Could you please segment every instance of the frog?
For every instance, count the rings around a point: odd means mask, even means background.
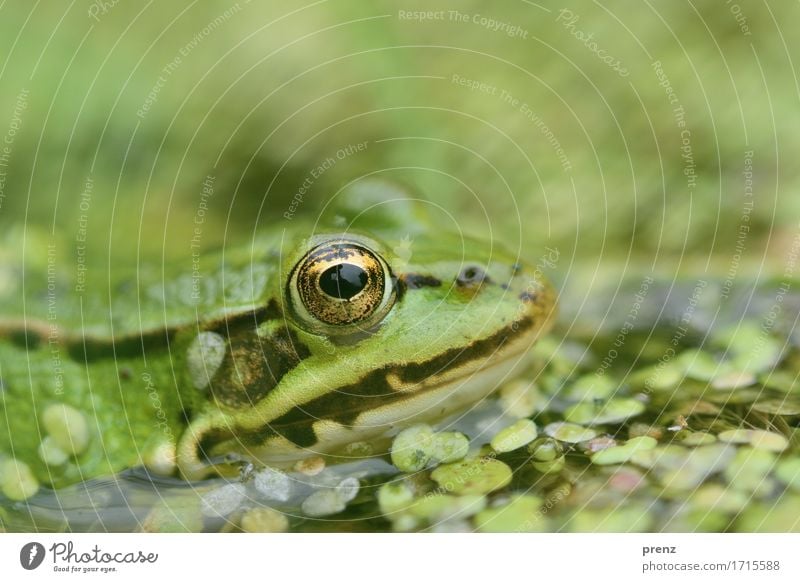
[[[479,236],[444,229],[430,214],[431,206],[394,183],[362,180],[332,198],[331,204],[316,217],[292,216],[255,233],[247,245],[196,254],[176,267],[145,260],[131,270],[77,268],[69,245],[50,245],[40,253],[25,253],[0,265],[0,468],[4,467],[2,495],[20,501],[31,497],[41,488],[56,489],[140,467],[152,475],[193,481],[234,474],[244,464],[281,468],[313,456],[336,461],[348,445],[379,439],[408,426],[457,414],[485,398],[522,369],[525,355],[551,326],[556,312],[556,291],[546,277],[525,258]]]

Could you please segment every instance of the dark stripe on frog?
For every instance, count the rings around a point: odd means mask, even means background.
[[[66,342],[68,355],[74,360],[79,361],[95,361],[101,359],[113,357],[124,359],[128,358],[139,357],[143,354],[166,348],[173,339],[179,329],[173,328],[167,328],[160,330],[155,330],[139,335],[130,335],[108,340],[97,337],[87,336],[77,339],[71,339]]]
[[[105,358],[132,358],[139,357],[150,352],[168,348],[178,332],[186,326],[173,326],[148,331],[141,334],[127,335],[109,339],[94,336],[72,337],[65,340],[67,351],[72,359],[78,361],[92,361]],[[267,306],[213,321],[203,326],[203,330],[213,331],[224,336],[229,328],[236,326],[240,322],[250,322],[256,326],[269,319],[282,319],[283,315],[276,301],[272,299]],[[46,335],[41,341],[47,342]]]
[[[408,290],[414,290],[426,287],[438,287],[442,284],[441,280],[429,275],[413,273],[409,273],[401,275],[400,279]]]
[[[312,425],[318,420],[329,419],[345,426],[352,426],[359,415],[367,410],[390,404],[395,404],[418,396],[420,392],[398,392],[391,387],[387,378],[391,373],[404,382],[417,383],[448,369],[460,366],[474,360],[487,358],[512,337],[529,329],[536,324],[532,317],[527,317],[514,324],[505,327],[488,338],[476,341],[464,348],[453,349],[419,364],[405,365],[394,365],[371,372],[360,383],[346,386],[293,409],[262,428],[241,435],[245,443],[257,445],[276,433],[300,447],[310,447],[318,441]]]
[[[110,357],[140,356],[144,351],[166,347],[179,328],[156,329],[137,335],[128,335],[120,336],[112,340],[94,336],[77,336],[59,328],[38,320],[30,320],[25,322],[0,323],[0,337],[5,337],[13,344],[23,349],[32,350],[46,347],[51,341],[64,346],[70,359],[81,362]]]
[[[38,330],[34,330],[22,327],[24,328],[8,331],[8,338],[11,343],[17,347],[27,350],[34,350],[39,348],[45,340],[44,335],[40,334]]]

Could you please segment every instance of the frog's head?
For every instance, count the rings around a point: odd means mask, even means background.
[[[347,220],[344,228],[330,228],[285,245],[279,275],[273,291],[273,314],[261,326],[258,360],[270,362],[276,353],[290,353],[291,365],[272,365],[274,381],[252,378],[270,389],[249,390],[247,399],[220,403],[225,412],[224,421],[226,438],[214,442],[214,453],[234,452],[272,462],[334,451],[345,443],[368,439],[408,424],[440,418],[468,407],[496,389],[519,365],[519,358],[550,325],[555,305],[554,291],[539,271],[519,257],[484,242],[421,227],[417,220],[410,237],[402,228],[386,228],[387,222],[373,221],[382,228],[368,230],[364,221]]]

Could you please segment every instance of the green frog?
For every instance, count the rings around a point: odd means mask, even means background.
[[[339,197],[331,210],[309,221],[294,215],[254,236],[246,247],[199,254],[177,267],[145,263],[129,273],[118,273],[114,265],[99,272],[74,261],[74,249],[57,245],[4,260],[0,273],[0,462],[3,496],[19,501],[32,497],[40,487],[58,488],[142,466],[153,474],[196,480],[215,475],[230,475],[245,462],[283,467],[313,455],[334,461],[346,445],[392,434],[407,425],[434,420],[463,410],[491,393],[520,366],[520,358],[550,326],[555,314],[555,292],[538,269],[495,245],[441,229],[426,212],[427,206],[389,183],[361,181]]]

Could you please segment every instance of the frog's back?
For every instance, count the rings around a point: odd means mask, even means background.
[[[139,263],[88,265],[76,259],[74,245],[28,243],[23,251],[19,245],[4,245],[0,262],[0,334],[18,336],[27,328],[29,336],[49,335],[56,327],[61,338],[85,338],[90,342],[158,334],[165,330],[181,328],[194,324],[199,320],[220,319],[258,309],[279,275],[281,241],[294,234],[282,231],[260,233],[252,245],[200,253],[187,244],[187,258],[178,263],[149,259]]]
[[[11,458],[32,475],[31,481],[57,487],[98,475],[107,475],[145,462],[179,436],[190,402],[180,393],[176,379],[181,367],[174,340],[181,331],[263,309],[277,282],[279,262],[275,255],[284,234],[260,236],[251,247],[202,254],[176,265],[163,265],[158,261],[143,263],[138,269],[94,264],[84,270],[65,268],[77,266],[71,248],[59,245],[28,246],[24,255],[19,246],[4,246],[0,263],[0,415],[5,419],[0,430],[0,475]],[[82,444],[69,460],[60,458],[76,437]],[[71,426],[66,435],[52,424],[59,424],[63,416]],[[61,447],[52,444],[61,435]]]

